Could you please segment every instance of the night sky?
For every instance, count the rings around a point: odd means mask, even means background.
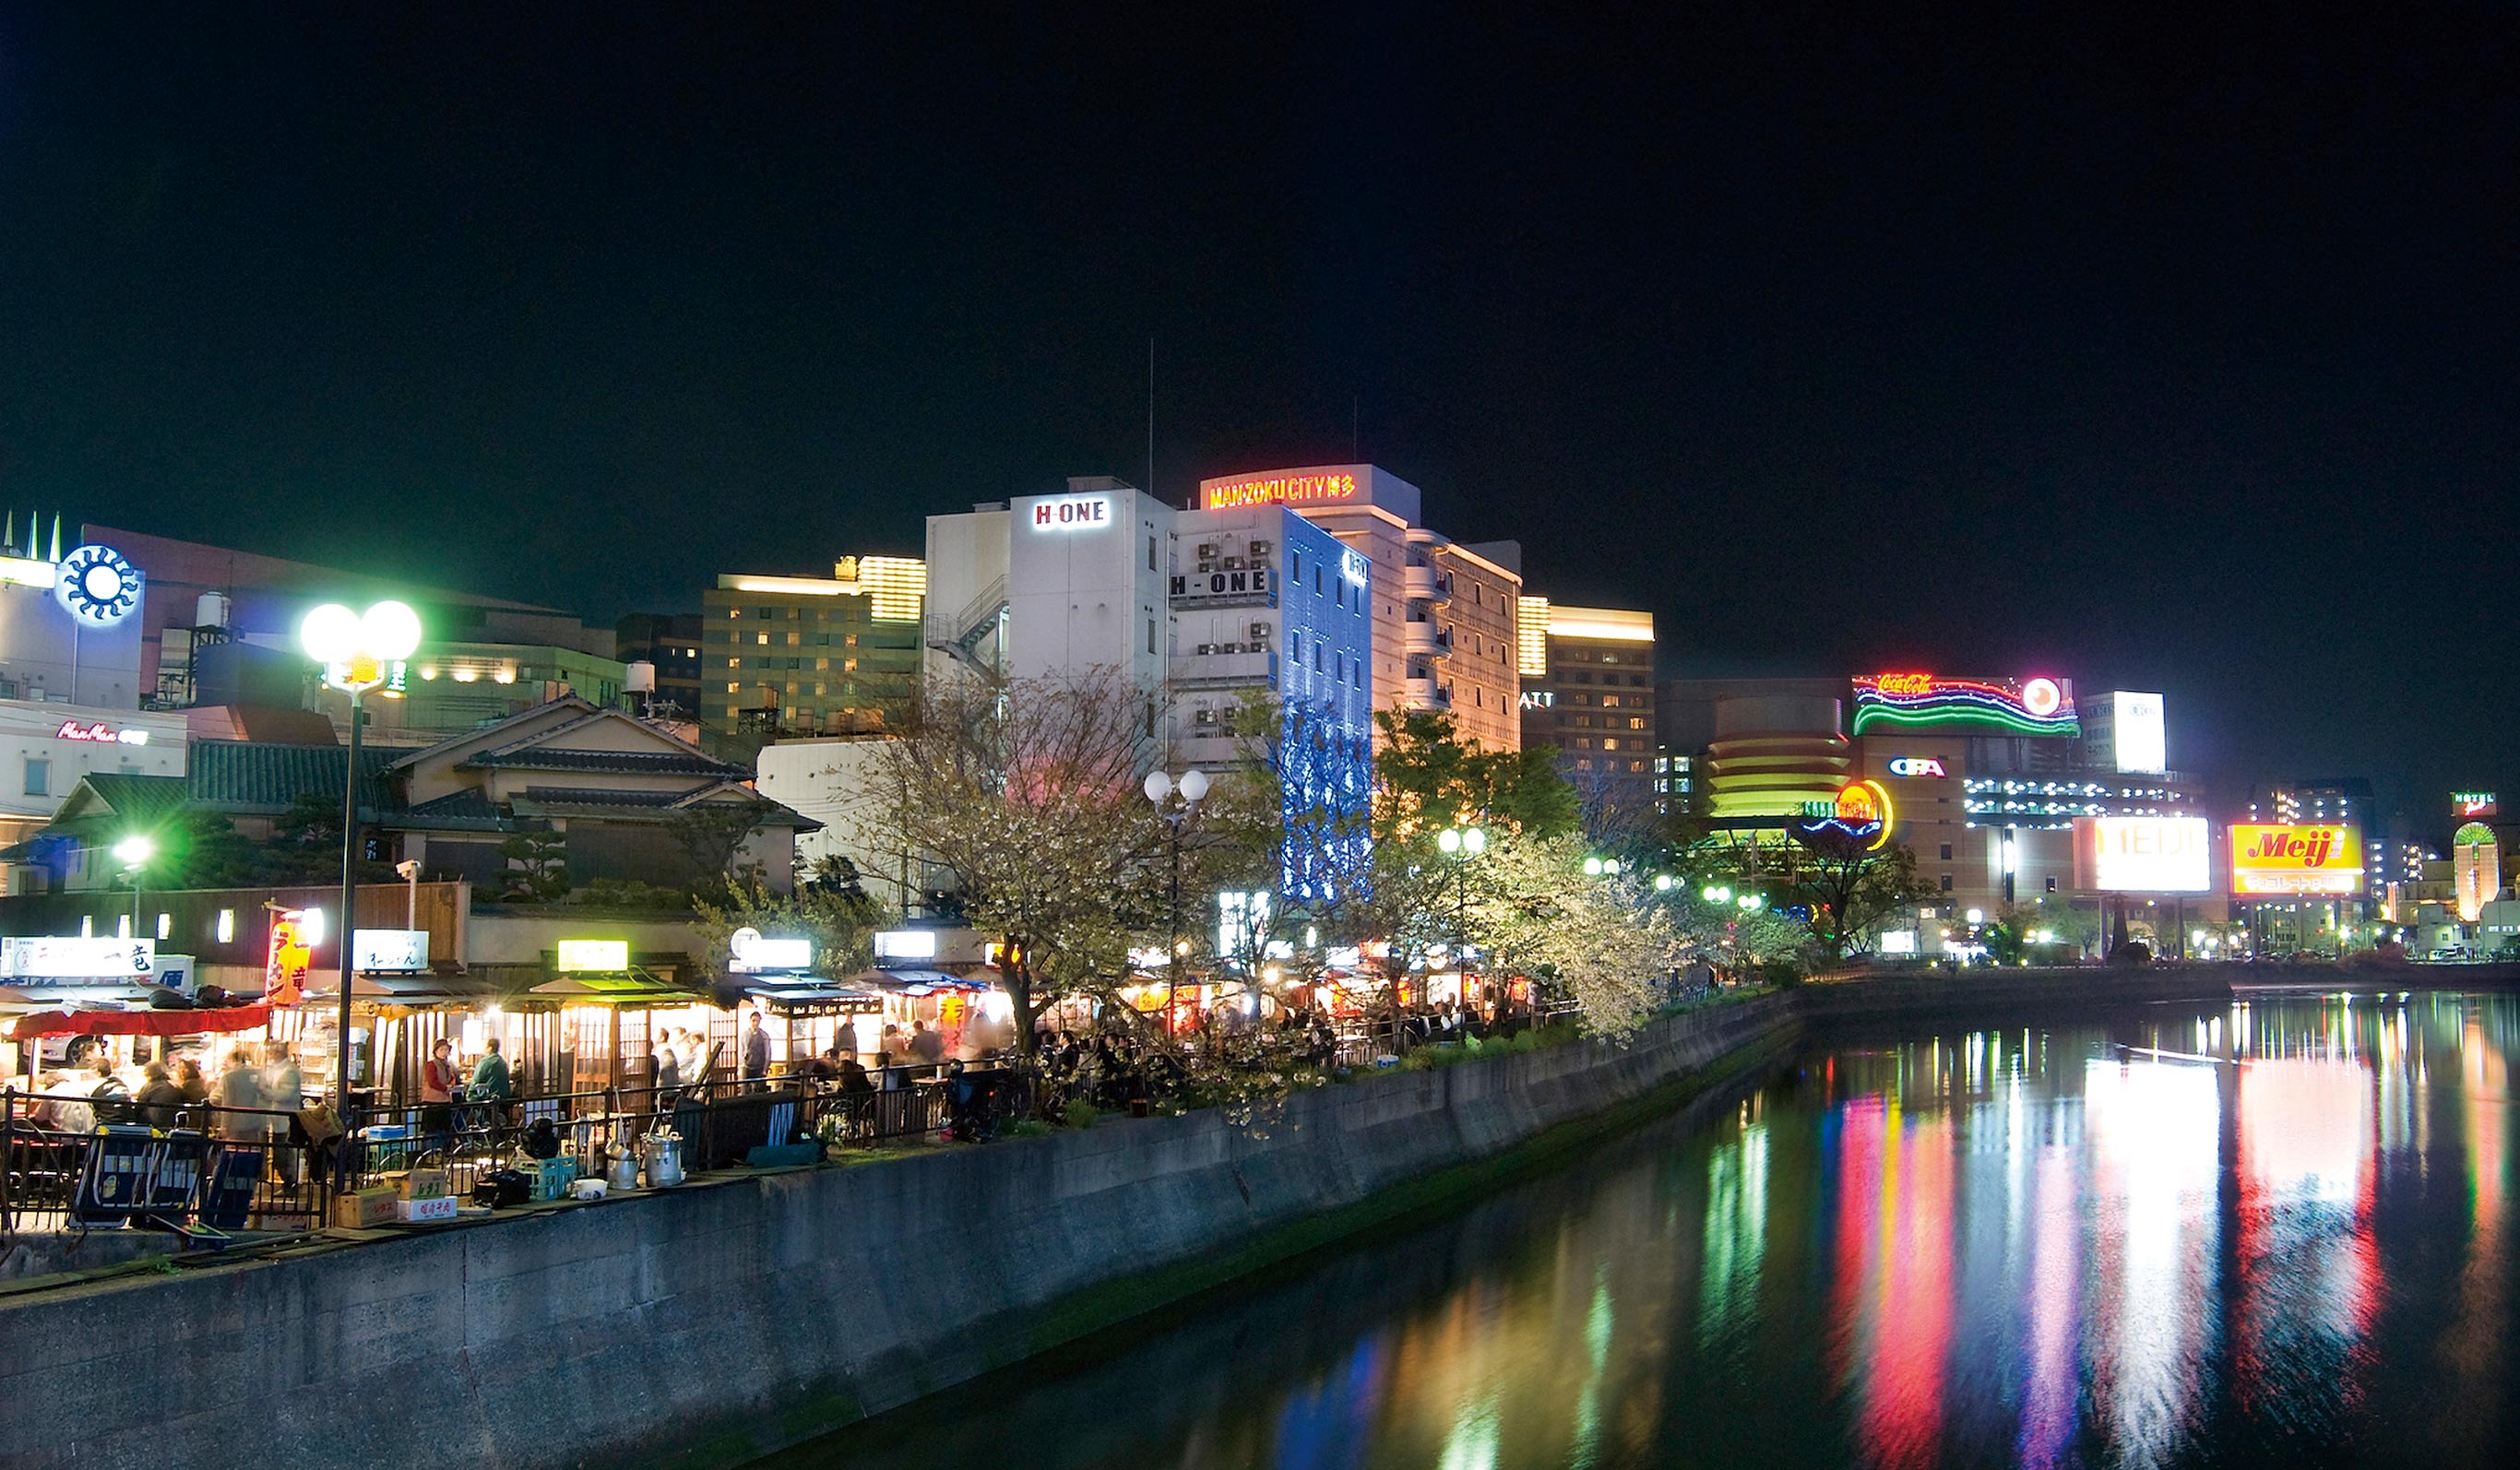
[[[919,550],[922,516],[1100,471],[1145,479],[1148,338],[1157,340],[1156,490],[1244,468],[1368,458],[1425,487],[1431,522],[1461,539],[1519,538],[1535,592],[1656,610],[1665,673],[2042,672],[2169,693],[2174,764],[2219,778],[2366,773],[2431,826],[2452,784],[2520,779],[2511,467],[2520,459],[2520,22],[2508,7],[2002,7],[1861,23],[1849,8],[1554,7],[1574,14],[1185,6],[1075,16],[1062,7],[69,6],[0,9],[0,501],[614,614],[681,604],[725,569],[822,571],[840,553]]]

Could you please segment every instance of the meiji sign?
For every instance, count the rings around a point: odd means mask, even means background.
[[[2242,824],[2229,826],[2231,890],[2236,895],[2304,894],[2351,895],[2362,891],[2362,848],[2359,827],[2351,824],[2315,824],[2293,825]]]
[[[2075,819],[2077,886],[2102,892],[2205,892],[2211,889],[2208,823],[2202,818],[2100,817]]]
[[[1052,499],[1035,503],[1031,509],[1031,525],[1035,531],[1092,530],[1110,524],[1112,520],[1112,503],[1108,496],[1087,496]]]

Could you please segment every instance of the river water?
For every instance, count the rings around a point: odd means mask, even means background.
[[[1823,1043],[1713,1116],[1668,1120],[1436,1223],[1359,1241],[1058,1358],[1012,1368],[782,1456],[788,1463],[838,1467],[1426,1467],[1442,1470],[1572,1466],[2520,1464],[2520,1328],[2515,1328],[2512,1062],[2520,1042],[2520,998],[2367,995],[2253,999],[2227,1008],[2152,1007],[2092,1025],[1927,1030]],[[2128,1044],[2222,1060],[2143,1055]]]

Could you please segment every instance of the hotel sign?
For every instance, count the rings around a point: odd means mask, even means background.
[[[1317,474],[1283,474],[1258,477],[1207,486],[1203,493],[1202,509],[1232,509],[1270,504],[1286,505],[1336,503],[1357,501],[1361,489],[1357,475],[1341,471]]]
[[[1245,598],[1271,595],[1275,589],[1274,572],[1267,568],[1178,575],[1171,577],[1170,594],[1175,599]]]

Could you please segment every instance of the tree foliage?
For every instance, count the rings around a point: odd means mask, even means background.
[[[934,682],[923,693],[904,738],[886,752],[898,832],[911,857],[952,881],[968,925],[1001,938],[1007,948],[1001,976],[1012,1002],[1018,1045],[1030,1052],[1036,1015],[1062,997],[1084,994],[1120,1009],[1132,944],[1162,912],[1168,834],[1138,783],[1148,754],[1149,695],[1110,669],[1030,680],[958,679]]]
[[[533,903],[555,903],[571,890],[564,836],[545,829],[516,832],[503,840],[499,849],[507,865],[504,874],[504,896],[513,900]]]
[[[731,935],[747,926],[771,938],[804,937],[813,941],[816,970],[836,979],[861,971],[873,965],[873,935],[899,916],[862,892],[809,887],[790,895],[774,894],[756,875],[733,881],[722,894],[696,897],[694,929],[703,943],[699,968],[704,979],[714,982],[728,975]]]
[[[1384,838],[1469,822],[1546,839],[1578,831],[1583,812],[1579,795],[1558,766],[1554,750],[1544,748],[1509,751],[1489,750],[1460,735],[1454,718],[1446,712],[1385,710],[1374,716],[1385,740],[1375,759],[1374,831]]]
[[[1936,889],[1916,872],[1914,854],[1902,844],[1873,849],[1864,840],[1832,831],[1804,835],[1790,885],[1796,897],[1811,909],[1811,930],[1826,965],[1836,965],[1883,926],[1883,921],[1934,895]]]

